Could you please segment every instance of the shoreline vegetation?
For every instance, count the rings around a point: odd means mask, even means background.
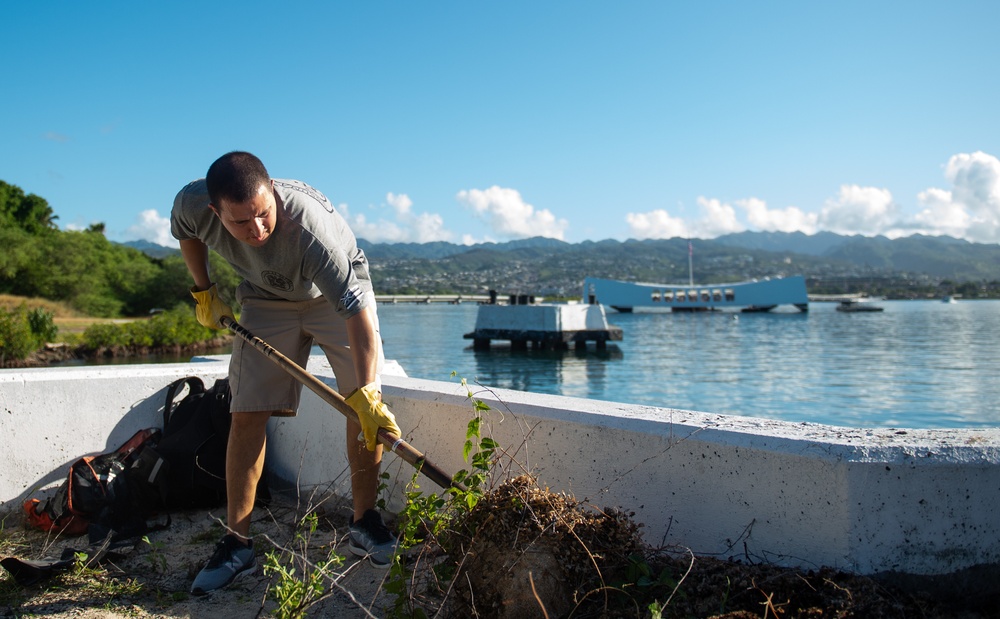
[[[132,357],[194,355],[230,346],[233,338],[230,333],[208,330],[197,323],[193,308],[182,306],[146,317],[124,318],[105,318],[86,316],[63,303],[39,298],[29,298],[0,293],[0,316],[16,324],[19,313],[29,317],[41,317],[43,336],[33,347],[20,342],[19,354],[0,354],[0,369],[10,369],[47,367],[76,360],[126,359]],[[29,329],[22,330],[12,329],[7,339],[30,339]],[[5,340],[4,333],[0,332],[0,350],[13,344]],[[32,325],[30,331],[37,329]]]
[[[79,360],[84,361],[102,359],[126,359],[132,357],[161,356],[193,356],[209,351],[226,347],[231,344],[233,337],[229,335],[215,338],[200,343],[184,345],[171,345],[151,347],[137,346],[113,346],[94,349],[84,345],[73,346],[62,342],[46,343],[44,347],[33,352],[26,359],[7,359],[0,365],[0,369],[17,369],[50,367],[55,364]]]

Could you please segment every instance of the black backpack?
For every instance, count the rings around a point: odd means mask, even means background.
[[[165,506],[173,508],[217,507],[226,502],[226,451],[231,420],[230,411],[231,394],[228,379],[217,379],[212,387],[207,390],[201,378],[190,376],[175,381],[168,386],[163,412],[164,418],[162,435],[155,449],[169,464],[168,487]],[[189,392],[175,404],[175,399],[186,384]]]
[[[226,453],[231,423],[230,403],[232,398],[228,378],[217,379],[207,390],[201,378],[190,376],[175,381],[167,387],[164,408],[164,422],[162,434],[155,449],[169,467],[165,508],[201,508],[222,506],[226,501]],[[267,504],[271,497],[264,473],[258,483],[255,502],[259,505]],[[175,403],[176,398],[186,385],[189,391],[181,400]]]
[[[137,432],[116,450],[103,454],[82,457],[71,464],[66,480],[48,500],[42,502],[38,499],[29,499],[22,505],[29,524],[38,529],[72,535],[87,533],[93,524],[124,537],[135,535],[147,531],[146,519],[162,509],[167,495],[169,467],[154,449],[160,436],[160,429],[148,428]]]
[[[115,451],[78,459],[71,466],[66,480],[48,500],[29,499],[22,505],[29,525],[42,530],[67,535],[87,534],[89,545],[82,549],[64,548],[60,555],[36,560],[7,557],[0,560],[0,565],[12,574],[18,584],[27,586],[69,569],[80,560],[81,553],[87,556],[87,565],[99,562],[107,555],[134,545],[136,538],[148,532],[166,529],[171,523],[168,515],[165,523],[152,524],[148,521],[164,503],[167,487],[168,464],[154,450],[161,431],[157,428],[148,428],[137,432]]]
[[[207,391],[201,378],[190,376],[175,381],[167,386],[163,428],[142,429],[113,452],[79,458],[71,465],[66,479],[51,497],[44,501],[30,499],[23,504],[30,525],[38,529],[72,535],[87,533],[91,524],[98,523],[119,533],[141,531],[146,518],[177,508],[215,507],[224,504],[226,499],[225,464],[230,421],[229,405],[231,397],[227,379],[220,379]],[[186,385],[189,391],[179,402],[173,401]]]
[[[127,546],[130,541],[147,532],[164,529],[170,525],[169,514],[165,524],[150,525],[148,519],[176,508],[217,507],[226,501],[226,451],[229,435],[231,394],[227,379],[220,379],[208,390],[200,378],[192,376],[176,380],[167,387],[164,409],[164,427],[141,430],[119,448],[108,453],[80,458],[71,465],[67,479],[48,500],[29,499],[23,505],[30,526],[71,536],[87,533],[90,544],[84,551],[93,561],[99,561],[110,551]],[[67,547],[60,557],[37,560],[23,560],[11,557],[0,560],[3,567],[13,574],[19,584],[28,585],[70,568],[76,559],[76,550]],[[271,497],[263,476],[257,488],[258,504],[266,503]],[[188,392],[178,403],[174,401],[186,384]]]

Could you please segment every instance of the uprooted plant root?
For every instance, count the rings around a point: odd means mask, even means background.
[[[623,579],[633,558],[642,548],[637,526],[626,514],[616,510],[600,510],[587,507],[567,496],[543,490],[529,476],[520,476],[505,482],[482,499],[445,541],[449,554],[463,557],[456,583],[465,612],[472,608],[482,617],[513,617],[540,616],[541,609],[553,618],[575,611],[577,616],[587,616],[594,610],[608,610],[608,597],[618,593],[610,588]]]

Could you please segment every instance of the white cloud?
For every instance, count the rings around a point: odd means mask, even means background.
[[[165,247],[179,248],[179,243],[170,233],[170,225],[169,218],[161,217],[155,209],[148,209],[139,213],[134,224],[128,227],[124,234],[124,240],[146,240]]]
[[[1000,213],[1000,159],[979,151],[971,154],[960,154],[952,157],[946,166],[945,177],[954,184],[953,194],[956,200],[968,207],[974,217],[982,219],[991,218],[995,219]]]
[[[755,198],[736,201],[736,205],[745,210],[750,227],[765,231],[794,232],[800,231],[806,234],[814,234],[817,230],[817,213],[807,213],[796,207],[790,206],[783,209],[768,209],[765,201]]]
[[[951,189],[930,188],[918,194],[917,199],[922,209],[916,214],[905,214],[888,189],[854,184],[841,185],[836,196],[826,200],[816,213],[793,206],[769,210],[765,201],[754,197],[734,201],[735,208],[715,198],[699,197],[700,217],[692,220],[673,216],[664,208],[642,213],[627,213],[625,218],[633,238],[664,238],[683,237],[710,238],[747,229],[812,234],[823,231],[852,235],[899,237],[920,233],[930,235],[946,235],[982,243],[1000,243],[1000,159],[983,152],[953,155],[944,167],[944,176],[952,185]]]
[[[630,230],[630,236],[639,239],[652,239],[681,237],[712,238],[725,234],[742,231],[746,228],[738,221],[734,207],[718,200],[699,197],[697,201],[704,216],[691,222],[671,215],[664,209],[657,209],[644,213],[627,213],[625,218]]]
[[[422,243],[438,241],[449,241],[453,234],[445,228],[443,219],[439,214],[429,213],[413,214],[412,209],[413,201],[405,194],[396,194],[389,192],[386,197],[388,207],[370,207],[377,212],[378,218],[370,221],[364,214],[351,215],[349,208],[345,203],[336,206],[348,222],[356,237],[375,243],[403,243],[407,242]],[[388,218],[382,215],[383,211],[388,213]]]
[[[712,238],[726,234],[744,231],[746,227],[737,220],[735,208],[716,199],[708,199],[700,196],[697,203],[705,213],[704,217],[694,223],[695,235],[700,238]]]
[[[896,220],[898,209],[887,190],[853,185],[844,185],[836,199],[828,200],[819,214],[806,212],[794,205],[783,209],[769,209],[765,201],[755,198],[736,200],[734,206],[713,198],[699,197],[697,201],[702,215],[691,221],[671,216],[666,210],[659,209],[645,213],[627,213],[626,220],[634,238],[668,238],[679,237],[712,238],[749,229],[813,234],[819,230],[824,229],[843,234],[880,234]],[[735,206],[745,213],[745,224]]]
[[[397,195],[391,192],[389,192],[386,199],[388,204],[395,210],[398,216],[403,216],[408,215],[412,206],[412,200],[405,194]]]
[[[406,238],[406,232],[393,222],[389,222],[382,220],[369,223],[364,214],[360,214],[349,219],[349,224],[354,233],[357,238],[361,238],[373,242],[404,242],[401,240]]]
[[[664,209],[657,209],[644,213],[627,213],[625,218],[630,230],[630,237],[638,239],[652,239],[682,237],[687,238],[690,234],[689,229],[685,221],[680,218],[673,217]]]
[[[951,191],[931,187],[918,195],[918,200],[925,208],[916,215],[916,223],[932,234],[945,234],[981,243],[1000,243],[1000,161],[994,156],[978,151],[970,154],[958,154],[951,157],[945,167],[945,178],[953,184]]]
[[[957,237],[964,237],[969,226],[970,217],[961,204],[954,203],[951,191],[934,188],[930,188],[918,194],[918,201],[926,207],[916,215],[913,223],[905,228],[904,233],[919,232],[929,234],[940,234]]]
[[[889,190],[855,185],[842,185],[838,197],[828,199],[819,213],[818,224],[821,229],[840,234],[850,235],[859,234],[867,236],[882,234],[897,224],[900,214],[898,205],[894,203]]]
[[[564,233],[568,226],[568,220],[558,219],[547,209],[537,209],[532,205],[524,201],[520,193],[513,189],[493,186],[485,190],[474,189],[458,191],[456,199],[461,203],[471,208],[476,215],[486,220],[491,229],[502,238],[525,238],[539,236],[560,239],[564,239]]]

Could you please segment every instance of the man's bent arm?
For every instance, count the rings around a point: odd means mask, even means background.
[[[201,240],[197,239],[179,240],[181,253],[188,270],[192,276],[197,290],[207,290],[212,284],[209,274],[208,261],[208,248]]]
[[[359,387],[367,385],[375,381],[377,376],[378,354],[378,344],[373,317],[373,310],[370,306],[346,320],[348,338]]]

